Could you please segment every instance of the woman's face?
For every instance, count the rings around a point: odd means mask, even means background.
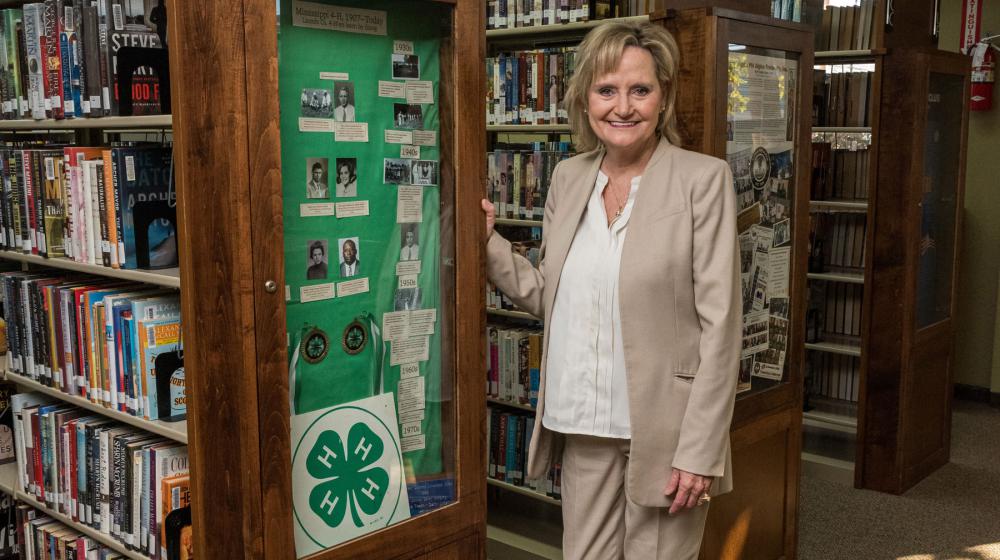
[[[645,49],[638,47],[626,47],[617,68],[608,74],[596,77],[588,92],[588,118],[590,126],[609,152],[641,149],[654,137],[663,100],[663,92],[657,80],[655,63],[651,54]]]
[[[311,256],[314,264],[318,264],[322,263],[323,259],[323,251],[320,247],[316,247],[311,250]]]
[[[345,165],[339,168],[339,182],[342,184],[347,184],[350,179],[350,172],[349,167]]]

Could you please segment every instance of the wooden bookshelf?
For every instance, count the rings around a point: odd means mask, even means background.
[[[504,226],[527,227],[543,227],[543,221],[533,220],[509,219],[505,218],[496,218],[496,225]]]
[[[864,49],[860,50],[841,50],[815,51],[815,58],[818,63],[828,63],[832,60],[851,59],[866,59],[881,55],[885,53],[885,49]]]
[[[44,385],[25,376],[7,370],[6,378],[22,387],[48,395],[60,400],[150,432],[184,444],[188,444],[187,421],[172,422],[151,421],[122,412],[108,408],[82,397],[65,393],[60,390]]]
[[[491,478],[487,478],[488,485],[504,489],[510,491],[547,503],[555,505],[561,505],[561,501],[542,493],[526,487],[516,485]]]
[[[566,124],[503,124],[501,125],[486,125],[487,132],[505,132],[537,134],[538,133],[571,133],[570,125]]]
[[[803,412],[803,420],[804,424],[829,429],[833,429],[851,434],[856,433],[857,427],[857,420],[855,417],[826,412],[814,410]]]
[[[164,129],[173,127],[172,115],[142,115],[144,116],[106,117],[94,118],[29,120],[25,119],[11,120],[0,120],[0,131],[17,131],[21,130],[32,131],[64,130],[69,131],[84,129]]]
[[[853,127],[845,126],[815,126],[810,129],[815,133],[872,133],[872,127],[864,126]]]
[[[77,262],[69,258],[49,258],[12,251],[0,251],[0,259],[17,261],[35,265],[87,273],[99,276],[124,279],[173,288],[180,288],[180,272],[178,267],[158,270],[142,270],[116,269],[108,267]]]
[[[650,20],[648,15],[641,15],[619,18],[601,19],[561,24],[521,27],[505,29],[495,29],[485,30],[487,41],[495,42],[513,39],[517,40],[539,38],[550,38],[556,35],[577,35],[582,36],[595,27],[608,21],[639,22]]]
[[[107,535],[84,524],[75,521],[70,517],[51,509],[31,495],[17,489],[14,494],[17,500],[28,504],[56,520],[88,536],[128,558],[135,560],[149,560],[149,556],[128,549],[121,543]]]
[[[818,342],[814,343],[805,343],[805,348],[808,350],[859,357],[860,357],[862,351],[860,346],[823,342]]]
[[[535,412],[535,407],[527,404],[517,403],[502,399],[491,397],[487,397],[487,403],[493,404],[504,407],[518,409],[531,412]]]
[[[811,200],[809,204],[811,212],[868,212],[868,202],[844,201],[820,200]]]

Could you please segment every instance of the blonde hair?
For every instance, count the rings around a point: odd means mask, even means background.
[[[601,143],[591,127],[587,115],[589,90],[595,79],[617,69],[626,47],[638,47],[647,50],[652,56],[656,69],[657,79],[663,92],[665,110],[660,113],[655,134],[665,137],[671,144],[680,145],[681,141],[675,113],[675,102],[677,94],[676,80],[679,62],[679,50],[673,36],[663,27],[646,22],[609,22],[600,25],[588,33],[580,45],[575,58],[575,68],[566,92],[566,105],[577,151],[583,153],[600,147]]]

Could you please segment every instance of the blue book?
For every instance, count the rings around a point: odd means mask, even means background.
[[[119,261],[125,269],[154,269],[176,267],[178,263],[177,235],[176,196],[173,186],[171,148],[163,146],[144,146],[112,148],[112,180],[120,201],[120,218],[122,234],[119,244]]]

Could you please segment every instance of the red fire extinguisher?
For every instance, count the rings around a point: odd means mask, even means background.
[[[995,58],[994,47],[986,41],[980,41],[973,46],[970,53],[973,59],[973,64],[971,76],[971,86],[970,107],[971,111],[986,111],[991,110],[994,85],[995,67]]]

